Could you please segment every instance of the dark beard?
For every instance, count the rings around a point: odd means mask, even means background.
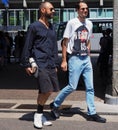
[[[51,19],[52,17],[52,15],[50,14],[45,14],[45,16],[47,19]]]

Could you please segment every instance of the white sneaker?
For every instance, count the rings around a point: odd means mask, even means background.
[[[37,113],[35,113],[34,116],[34,127],[41,129],[43,127],[42,124],[42,118],[43,114]]]
[[[52,122],[48,121],[44,115],[42,117],[42,121],[43,125],[47,126],[51,126],[52,124]]]

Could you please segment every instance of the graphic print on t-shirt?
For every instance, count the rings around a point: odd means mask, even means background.
[[[87,43],[88,33],[88,29],[83,25],[81,26],[75,30],[74,37],[74,41],[73,52],[74,54],[87,55]]]

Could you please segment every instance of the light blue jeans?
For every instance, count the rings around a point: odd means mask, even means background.
[[[91,115],[96,114],[96,112],[94,102],[94,95],[93,78],[93,71],[90,57],[88,56],[82,56],[76,55],[78,56],[73,56],[69,59],[68,63],[69,75],[69,82],[67,86],[60,91],[60,92],[57,96],[54,101],[54,106],[56,107],[60,107],[60,106],[66,97],[71,93],[77,89],[78,82],[81,74],[82,74],[85,84],[86,88],[86,97],[87,107],[88,113],[86,114]]]

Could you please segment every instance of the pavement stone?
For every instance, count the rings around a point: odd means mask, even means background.
[[[24,120],[33,121],[33,117],[36,110],[37,109],[17,109],[17,108],[19,105],[28,104],[36,105],[36,101],[34,100],[12,100],[10,99],[6,100],[2,99],[4,100],[0,100],[0,103],[12,103],[16,104],[9,108],[0,108],[0,119],[15,119]],[[64,101],[62,105],[69,106],[69,105],[72,107],[66,107],[62,109],[61,110],[61,117],[57,120],[60,121],[71,121],[75,120],[76,121],[80,121],[85,122],[86,120],[86,114],[87,110],[86,103],[85,101],[72,101],[66,100],[68,101]],[[98,114],[107,119],[107,122],[118,122],[118,107],[117,105],[113,105],[105,104],[101,101],[95,101],[96,109]],[[54,120],[51,116],[50,109],[44,109],[44,115],[46,115],[47,119],[52,121]],[[52,100],[48,100],[46,103],[46,105],[49,105]]]

